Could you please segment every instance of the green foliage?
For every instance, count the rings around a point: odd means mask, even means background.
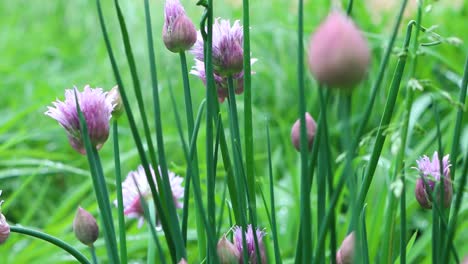
[[[109,90],[116,84],[100,29],[94,1],[0,1],[2,13],[0,28],[0,157],[0,186],[5,202],[1,208],[9,223],[36,228],[61,239],[89,257],[87,249],[74,238],[71,228],[76,208],[80,205],[95,215],[98,210],[86,157],[77,154],[69,145],[63,129],[43,114],[55,98],[62,98],[64,89],[76,85],[80,90],[86,83]],[[430,2],[423,5],[422,24],[427,30],[416,35],[419,43],[430,44],[436,41],[439,45],[425,45],[409,49],[407,70],[403,72],[399,94],[395,98],[393,113],[388,125],[378,130],[392,82],[392,75],[401,52],[407,21],[416,18],[416,9],[409,8],[400,27],[393,51],[372,111],[352,160],[357,186],[362,186],[377,135],[385,135],[388,139],[382,145],[372,180],[360,201],[365,204],[365,213],[360,210],[354,220],[350,198],[358,194],[359,190],[350,191],[346,185],[337,200],[335,214],[336,244],[340,244],[348,232],[348,226],[365,226],[369,263],[384,259],[400,263],[399,249],[406,248],[406,263],[430,263],[432,259],[432,213],[421,209],[414,198],[414,185],[418,175],[415,160],[438,149],[436,123],[431,109],[432,99],[436,101],[440,120],[440,136],[443,153],[451,153],[458,112],[461,106],[458,100],[468,46],[468,37],[466,33],[467,3]],[[252,120],[253,142],[251,170],[255,176],[255,188],[249,181],[246,190],[256,189],[256,226],[267,229],[266,243],[270,258],[279,253],[284,263],[292,263],[296,253],[301,214],[301,169],[300,156],[290,144],[290,127],[298,117],[297,20],[297,1],[278,0],[274,1],[250,1],[250,55],[259,60],[253,66],[251,104],[244,108],[244,95],[237,96],[238,125]],[[386,10],[377,5],[355,1],[352,16],[369,40],[373,56],[369,77],[356,88],[350,101],[349,124],[343,122],[339,110],[342,106],[337,93],[326,96],[327,130],[328,154],[319,154],[319,160],[328,162],[333,170],[319,165],[315,173],[329,171],[335,187],[346,168],[344,131],[347,126],[356,134],[370,96],[370,89],[378,74],[378,68],[390,36],[397,8]],[[153,81],[149,64],[144,5],[143,1],[120,1],[128,32],[137,70],[128,67],[119,24],[112,1],[102,1],[105,20],[120,72],[139,131],[154,136],[159,127],[155,127],[152,94]],[[163,17],[163,1],[150,1],[154,41],[153,46],[157,63],[160,118],[165,145],[167,166],[178,174],[186,176],[192,142],[181,143],[173,107],[183,114],[185,85],[182,78],[178,56],[165,50],[161,36]],[[52,245],[13,232],[5,244],[0,245],[0,263],[74,263],[74,258]],[[215,188],[210,190],[214,195],[216,214],[220,227],[216,234],[228,233],[235,216],[236,201],[220,206],[232,196],[223,197],[227,175],[219,154],[216,170]],[[125,114],[119,121],[119,141],[122,177],[141,163]],[[148,240],[152,238],[145,228],[138,229],[135,222],[126,220],[128,261],[146,262]],[[203,216],[195,214],[197,205],[192,196],[187,205],[190,209],[187,222],[187,252],[189,263],[197,262],[202,251],[198,249]],[[329,10],[329,1],[304,1],[304,43]],[[468,206],[461,201],[453,244],[460,258],[468,254]],[[461,134],[458,155],[450,158],[456,173],[454,185],[456,191],[466,162],[468,118],[465,107],[461,117]],[[209,187],[207,175],[205,118],[203,119],[197,140],[200,192],[207,194]],[[111,137],[100,153],[111,202],[115,199],[115,170]],[[305,68],[304,85],[305,110],[318,117],[322,106],[315,82]],[[242,6],[239,1],[214,1],[214,17],[242,20]],[[315,246],[319,235],[317,195],[323,191],[313,182],[311,190],[311,235]],[[205,87],[199,78],[189,75],[194,110],[205,103]],[[401,168],[405,170],[406,225],[401,224],[399,177]],[[231,110],[226,102],[220,105],[220,115],[226,126],[227,145],[231,148],[229,126]],[[182,1],[190,17],[197,22],[204,9],[190,1]],[[106,249],[102,235],[95,245],[100,260],[106,260]],[[131,72],[138,75],[142,95],[135,96]],[[408,117],[406,147],[400,152],[406,117]],[[157,232],[163,251],[170,255],[163,233]],[[147,117],[139,116],[137,98],[146,106]],[[406,85],[413,89],[410,116],[406,115],[409,92]],[[326,263],[330,258],[329,235],[324,244]],[[244,136],[250,133],[241,129],[238,136],[242,140],[239,148],[245,150]],[[401,246],[399,238],[402,226],[406,226],[406,241]],[[189,131],[194,128],[182,122],[181,130]],[[188,68],[193,65],[192,56],[187,53]],[[174,93],[175,103],[171,104],[169,88]],[[382,238],[392,238],[383,243],[389,247],[382,249]],[[244,121],[244,111],[253,113]],[[331,198],[327,189],[327,207]],[[276,223],[276,229],[272,229],[270,223]],[[276,246],[271,240],[278,237]],[[246,210],[243,217],[251,217]]]

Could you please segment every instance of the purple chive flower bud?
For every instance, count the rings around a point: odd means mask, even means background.
[[[92,245],[97,239],[99,235],[99,228],[94,217],[90,213],[83,209],[84,208],[79,207],[73,222],[73,228],[75,235],[79,241],[88,246],[92,246]]]
[[[450,166],[449,155],[444,156],[442,160],[442,165],[443,171],[441,176],[440,170],[440,166],[438,154],[437,152],[434,152],[432,162],[429,157],[425,155],[417,161],[420,177],[416,181],[415,195],[417,200],[422,207],[428,209],[432,209],[432,193],[434,190],[436,183],[440,183],[442,177],[444,180],[444,198],[443,203],[444,207],[448,208],[450,206],[453,193],[453,189],[451,181],[450,172]],[[438,190],[436,196],[439,201],[440,199],[440,193]],[[424,178],[427,185],[424,182],[423,178]],[[438,186],[442,186],[441,184]]]
[[[115,86],[107,93],[106,98],[109,102],[110,100],[111,105],[113,105],[112,116],[113,117],[116,119],[120,117],[124,112],[124,108],[121,96],[119,90],[118,86]]]
[[[165,6],[165,12],[164,10],[165,19],[163,29],[163,41],[168,50],[175,53],[181,52],[189,49],[193,46],[197,39],[197,33],[194,25],[186,14],[184,9],[179,0],[167,0]]]
[[[243,31],[237,19],[233,24],[231,28],[230,20],[222,20],[218,17],[213,24],[213,44],[212,49],[213,67],[216,74],[222,77],[225,77],[241,73],[243,68]],[[204,60],[204,43],[200,32],[199,31],[197,41],[191,51],[195,56],[196,60],[203,62]]]
[[[313,143],[316,132],[316,123],[315,121],[310,114],[306,112],[305,115],[306,121],[307,139],[309,151],[312,147]],[[291,139],[294,146],[297,151],[300,151],[300,119],[298,119],[294,124],[292,127],[291,132]]]
[[[58,121],[61,126],[66,130],[69,141],[72,147],[84,156],[86,152],[81,132],[79,119],[75,99],[75,90],[78,97],[78,102],[83,113],[87,126],[89,135],[92,145],[99,150],[108,138],[109,134],[109,122],[113,108],[112,103],[106,99],[106,93],[100,88],[93,89],[86,85],[82,93],[75,89],[67,89],[65,92],[65,101],[58,100],[53,103],[53,107],[49,106],[45,114]]]
[[[344,239],[339,249],[336,254],[336,260],[337,264],[349,264],[353,263],[355,243],[355,235],[353,230],[345,239]]]
[[[246,234],[246,240],[247,250],[249,258],[249,263],[257,263],[257,256],[255,246],[254,234],[251,225],[248,225]],[[258,229],[254,232],[256,232],[257,239],[260,252],[260,263],[265,264],[267,263],[265,248],[263,241],[263,237],[265,236],[265,232]],[[241,257],[243,253],[243,245],[242,232],[242,228],[236,225],[233,230],[234,230],[234,244],[237,248],[240,253]],[[243,264],[243,259],[240,257],[240,261],[239,263]]]
[[[124,214],[129,218],[134,218],[138,219],[138,225],[139,229],[143,225],[144,219],[144,210],[141,204],[140,197],[140,192],[142,198],[147,199],[151,198],[151,191],[146,176],[144,168],[140,165],[136,171],[130,171],[127,177],[122,184],[123,205]],[[168,174],[174,203],[176,208],[182,208],[183,206],[180,200],[184,195],[184,188],[182,185],[183,178],[168,170]],[[155,173],[152,167],[150,165],[150,169],[154,182],[156,183]],[[113,202],[117,207],[117,199]],[[161,175],[161,171],[159,167],[159,175]]]
[[[219,241],[217,245],[217,253],[221,264],[228,264],[239,263],[241,256],[239,251],[237,247],[228,240],[227,239],[225,235],[223,235],[223,236]]]
[[[2,244],[8,239],[10,232],[10,227],[6,220],[5,216],[1,213],[1,209],[0,211],[0,244]],[[3,201],[4,200],[0,200],[0,206],[2,205]],[[2,193],[2,190],[0,190],[0,197]]]
[[[309,68],[312,74],[319,83],[330,87],[347,88],[351,88],[363,79],[367,73],[370,60],[370,51],[366,40],[350,18],[338,11],[332,11],[311,37],[308,49],[308,60]]]

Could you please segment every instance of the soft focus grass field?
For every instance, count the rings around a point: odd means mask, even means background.
[[[84,247],[73,236],[71,225],[77,206],[81,204],[95,215],[97,208],[85,157],[78,154],[70,147],[63,129],[54,121],[43,114],[50,103],[57,98],[63,99],[64,89],[75,85],[81,89],[85,84],[110,90],[115,84],[98,24],[95,2],[90,0],[58,1],[17,1],[0,1],[0,188],[3,192],[2,211],[10,223],[34,227],[59,237],[85,251]],[[285,263],[294,256],[299,220],[299,156],[290,143],[290,127],[297,117],[296,46],[296,5],[294,1],[276,0],[272,1],[251,1],[251,55],[259,61],[252,67],[256,73],[252,79],[256,172],[259,187],[268,195],[265,120],[270,122],[280,247]],[[431,155],[436,149],[434,117],[431,108],[431,95],[436,99],[442,114],[441,125],[444,153],[448,153],[452,143],[458,88],[468,47],[467,23],[468,19],[468,2],[450,4],[445,1],[430,2],[432,8],[426,8],[422,24],[448,40],[437,46],[422,48],[415,77],[405,75],[403,83],[414,77],[426,84],[423,91],[416,91],[410,126],[409,154],[405,159],[407,168],[416,166],[415,160],[424,154]],[[178,136],[168,90],[170,84],[174,89],[182,113],[183,94],[178,57],[164,49],[160,34],[163,20],[163,1],[151,1],[163,114],[163,122],[170,169],[182,176],[185,172],[185,161]],[[393,120],[388,130],[389,138],[384,148],[367,201],[367,222],[370,258],[374,259],[382,232],[387,195],[393,189],[389,180],[394,164],[395,150],[399,143],[398,129],[403,116],[405,93],[403,88],[398,98]],[[356,1],[353,16],[370,41],[373,54],[372,67],[367,81],[363,82],[353,95],[351,125],[356,128],[356,122],[369,96],[369,87],[375,76],[397,9],[371,10],[372,5]],[[73,263],[68,255],[52,246],[13,233],[7,243],[0,246],[0,263]],[[408,231],[419,230],[415,245],[409,252],[409,263],[429,263],[431,249],[430,212],[421,210],[413,195],[417,170],[408,170],[407,203]],[[121,1],[139,68],[144,95],[150,98],[148,63],[144,29],[143,1]],[[363,170],[370,155],[373,140],[383,109],[398,50],[395,50],[366,133],[368,141],[363,141],[355,165]],[[105,13],[118,60],[126,83],[130,88],[130,78],[122,47],[114,8],[110,1],[103,1]],[[128,221],[129,234],[128,239],[129,257],[137,263],[144,263],[147,240],[146,229],[137,230],[135,221]],[[140,164],[128,126],[124,120],[121,127],[122,172],[124,176]],[[326,15],[329,8],[329,1],[305,1],[305,32],[307,37]],[[466,198],[461,210],[458,232],[454,243],[461,257],[468,254],[468,207]],[[337,100],[331,99],[329,119],[333,155],[339,155],[342,148],[340,138],[342,124],[337,121]],[[215,1],[215,17],[241,19],[240,1]],[[109,143],[101,150],[105,173],[114,199],[114,186],[112,149]],[[314,115],[320,112],[315,84],[309,76],[306,82],[308,111]],[[338,216],[338,241],[344,237],[350,219],[345,214],[347,205],[346,192],[338,203],[343,216]],[[205,95],[202,81],[190,76],[196,108]],[[194,221],[190,221],[188,259],[196,259],[198,251],[189,249],[197,243]],[[197,23],[203,10],[195,5],[195,1],[182,1],[190,17]],[[468,146],[468,116],[465,112],[461,145],[463,154]],[[270,231],[263,204],[258,198],[260,225]],[[217,204],[222,204],[222,184],[218,184]],[[396,47],[401,47],[404,30],[400,29]],[[97,244],[99,254],[103,256],[103,243],[100,239]],[[219,166],[219,183],[223,183],[224,170]],[[421,34],[421,42],[431,42],[426,34]],[[267,236],[268,251],[272,252],[271,237]],[[453,37],[459,38],[461,44],[452,46]],[[405,20],[414,19],[414,12],[409,11]],[[203,175],[205,164],[201,154],[200,167]],[[204,130],[200,130],[200,142],[204,142]],[[199,153],[203,153],[204,145],[199,143]],[[337,159],[335,163],[344,165],[343,160]],[[194,65],[189,54],[189,66]],[[147,110],[153,111],[147,100]],[[230,223],[224,221],[225,231]]]

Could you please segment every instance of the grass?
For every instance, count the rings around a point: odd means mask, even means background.
[[[35,2],[19,0],[0,2],[0,10],[4,10],[0,27],[0,135],[0,184],[5,202],[1,208],[9,222],[38,228],[73,245],[86,254],[86,248],[76,241],[71,231],[71,225],[77,206],[82,206],[96,215],[97,204],[94,198],[86,157],[78,155],[69,145],[62,128],[43,114],[50,102],[58,98],[63,99],[63,90],[74,85],[81,89],[85,84],[111,89],[115,84],[98,24],[94,1],[77,0],[69,2],[57,1]],[[266,122],[269,126],[275,194],[278,240],[284,263],[293,263],[300,215],[300,156],[291,146],[289,135],[291,126],[297,117],[297,31],[297,4],[284,0],[277,0],[273,6],[269,1],[250,1],[251,45],[252,57],[260,59],[252,68],[256,73],[252,78],[252,102],[254,141],[254,169],[259,188],[269,197]],[[468,8],[466,3],[459,9],[442,2],[433,2],[432,11],[423,15],[423,27],[438,26],[433,31],[443,37],[457,36],[463,43],[458,47],[445,42],[437,46],[421,48],[415,75],[420,84],[424,84],[424,91],[416,90],[409,125],[408,150],[405,157],[406,176],[407,238],[416,237],[415,243],[407,251],[407,263],[431,263],[431,213],[420,209],[413,195],[414,183],[417,177],[415,160],[424,154],[431,155],[437,148],[435,123],[431,108],[431,96],[436,98],[441,120],[440,124],[444,153],[450,153],[456,114],[455,103],[459,92],[457,84],[462,78],[464,61],[468,51],[468,36],[464,34]],[[401,89],[395,105],[394,115],[387,131],[388,135],[366,201],[366,221],[370,263],[376,260],[385,221],[385,209],[394,186],[393,173],[405,108],[405,90]],[[151,1],[156,58],[159,66],[158,73],[161,104],[166,149],[168,166],[179,175],[185,175],[185,159],[172,112],[168,88],[172,85],[179,110],[184,106],[182,78],[170,78],[180,74],[178,56],[166,51],[161,40],[163,5],[161,1]],[[377,11],[369,10],[361,3],[354,3],[353,16],[369,39],[373,54],[372,67],[368,77],[353,94],[350,125],[355,132],[369,96],[369,88],[375,78],[395,14],[393,10],[382,13],[380,22],[374,24],[371,15]],[[50,245],[14,233],[0,249],[0,263],[74,263],[70,256]],[[145,105],[149,109],[151,94],[145,31],[143,1],[121,1],[137,63]],[[376,107],[366,127],[364,136],[353,164],[359,173],[363,174],[370,156],[400,48],[396,48],[376,101]],[[329,141],[336,175],[340,175],[345,165],[341,140],[343,125],[338,116],[339,96],[331,96],[328,106]],[[130,88],[131,81],[113,5],[103,0],[105,16],[124,83]],[[123,175],[140,164],[127,121],[124,117],[120,123],[120,146]],[[132,221],[127,221],[128,256],[132,260],[141,261],[145,260],[148,235]],[[305,47],[308,42],[308,36],[326,15],[329,7],[328,1],[306,1],[304,7]],[[462,220],[468,218],[468,208],[465,202],[461,208],[454,244],[461,258],[468,253],[468,223]],[[349,194],[346,190],[337,203],[337,235],[338,243],[345,237],[349,223]],[[104,171],[110,190],[111,199],[115,198],[114,168],[111,142],[101,150]],[[306,73],[305,84],[307,111],[318,116],[320,106],[315,81]],[[225,4],[215,1],[215,17],[242,19],[242,7],[233,0]],[[267,229],[268,250],[273,257],[272,238],[264,205],[257,195],[257,225]],[[196,228],[193,213],[189,216],[188,243],[189,260],[195,261],[198,257]],[[195,76],[189,76],[195,110],[205,96],[205,87]],[[188,1],[183,1],[190,17],[196,22],[204,10]],[[464,117],[460,153],[466,153],[468,144],[467,129],[468,118],[465,113]],[[205,153],[205,131],[200,129],[198,153]],[[215,200],[218,208],[222,201],[223,184],[217,184]],[[312,219],[317,219],[315,207],[317,189],[314,183],[312,191]],[[457,163],[452,159],[459,178],[464,157],[460,154]],[[105,256],[103,240],[99,239],[96,245],[98,256]],[[224,169],[217,165],[217,183],[224,182]],[[205,155],[198,155],[201,174],[206,171]],[[395,47],[401,47],[405,30],[402,25]],[[227,125],[228,108],[226,102],[220,109]],[[399,234],[399,215],[397,211],[393,233]],[[238,111],[243,113],[243,96],[238,96]],[[427,34],[420,33],[420,42],[431,42]],[[414,12],[408,14],[403,25],[416,16]],[[136,121],[142,132],[143,122],[137,114]],[[405,74],[402,85],[415,77]],[[136,110],[136,99],[131,91],[131,102]],[[228,230],[229,222],[224,221],[222,230]],[[396,239],[391,247],[398,248],[400,243]],[[202,190],[206,186],[205,176],[202,176]],[[193,63],[192,56],[188,55],[189,68]],[[150,129],[154,133],[155,129],[150,121]],[[239,123],[244,121],[241,113]],[[314,236],[319,230],[312,230]]]

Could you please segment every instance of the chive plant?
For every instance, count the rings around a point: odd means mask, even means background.
[[[178,134],[180,148],[169,149],[163,123],[165,112],[158,76],[157,52],[159,45],[153,36],[152,7],[149,0],[143,0],[151,95],[147,99],[140,80],[140,70],[131,43],[133,32],[127,28],[125,14],[118,0],[113,2],[125,58],[130,70],[131,85],[124,83],[108,30],[110,21],[105,20],[100,0],[96,0],[97,16],[117,87],[108,93],[113,110],[105,121],[112,123],[118,228],[117,236],[109,193],[99,152],[108,135],[96,138],[96,120],[89,117],[93,109],[77,89],[67,93],[65,103],[73,97],[73,126],[63,122],[54,111],[60,111],[59,101],[46,114],[58,120],[67,131],[72,146],[87,157],[98,208],[108,263],[131,263],[125,217],[129,215],[121,165],[119,138],[120,115],[126,116],[144,175],[140,180],[131,172],[127,178],[135,187],[136,207],[148,229],[147,263],[282,263],[290,260],[296,263],[410,263],[411,246],[419,242],[416,233],[410,233],[410,215],[407,211],[412,197],[408,192],[412,181],[409,156],[423,156],[412,149],[411,119],[418,94],[414,86],[418,71],[420,48],[441,45],[441,40],[424,44],[421,35],[436,36],[423,26],[424,1],[419,1],[415,20],[411,20],[403,30],[399,30],[408,1],[402,0],[376,72],[372,77],[368,100],[362,113],[356,114],[356,89],[365,89],[361,83],[370,71],[371,49],[351,14],[357,4],[349,0],[344,13],[334,2],[333,9],[311,36],[309,46],[305,47],[305,18],[320,14],[308,13],[302,0],[297,0],[297,56],[291,59],[296,63],[297,105],[293,108],[298,116],[298,123],[292,129],[291,136],[298,153],[300,189],[298,205],[299,219],[279,217],[277,188],[270,130],[271,120],[266,120],[266,137],[254,129],[258,121],[253,111],[255,100],[255,81],[252,70],[251,29],[250,2],[242,0],[242,22],[216,18],[213,0],[199,0],[196,5],[203,10],[198,33],[179,0],[166,0],[164,13],[163,41],[167,49],[179,56],[183,101],[174,94],[172,81],[168,82],[172,111]],[[451,165],[447,156],[442,155],[448,150],[441,118],[441,100],[434,95],[431,102],[433,124],[436,128],[433,140],[437,151],[431,160],[426,156],[417,161],[419,174],[415,190],[417,203],[431,211],[431,248],[430,260],[434,263],[448,263],[451,259],[460,260],[454,241],[467,179],[468,153],[459,153],[468,79],[468,57],[460,90],[450,151]],[[369,199],[377,169],[394,123],[400,124],[395,131],[401,139],[387,177],[395,188],[389,188],[384,199],[387,205],[383,212],[381,241],[372,241],[368,224],[371,209]],[[178,211],[168,152],[178,150],[183,153],[185,178],[182,213]],[[81,263],[91,262],[74,247],[53,236],[21,226],[11,226],[11,232],[36,237],[61,248]],[[286,254],[281,247],[285,222],[295,221],[295,252]],[[369,159],[362,161],[363,143],[373,113],[381,121],[372,136]],[[190,73],[200,78],[206,86],[204,97],[199,103],[193,95]],[[399,43],[401,31],[405,33],[395,67],[390,63],[392,52]],[[264,193],[264,183],[256,168],[263,165],[268,169],[268,192]],[[256,146],[266,146],[266,165],[256,155]],[[398,98],[405,94],[401,123],[395,120],[399,109]],[[385,105],[382,111],[376,104],[379,94],[385,95]],[[90,245],[92,262],[104,261]],[[193,225],[196,230],[196,247],[190,240],[190,230]],[[384,90],[386,73],[393,71],[388,89]],[[315,96],[319,104],[314,114],[310,98]],[[189,72],[190,63],[187,58],[191,53],[195,58],[195,64]],[[334,120],[338,120],[340,133],[336,136]],[[185,112],[179,112],[178,103],[185,104]],[[346,199],[347,211],[339,210]],[[142,128],[136,121],[136,114],[141,118]],[[133,86],[134,103],[128,86]],[[307,78],[307,65],[313,79]],[[460,176],[455,177],[456,167]],[[453,191],[455,202],[451,203]]]

